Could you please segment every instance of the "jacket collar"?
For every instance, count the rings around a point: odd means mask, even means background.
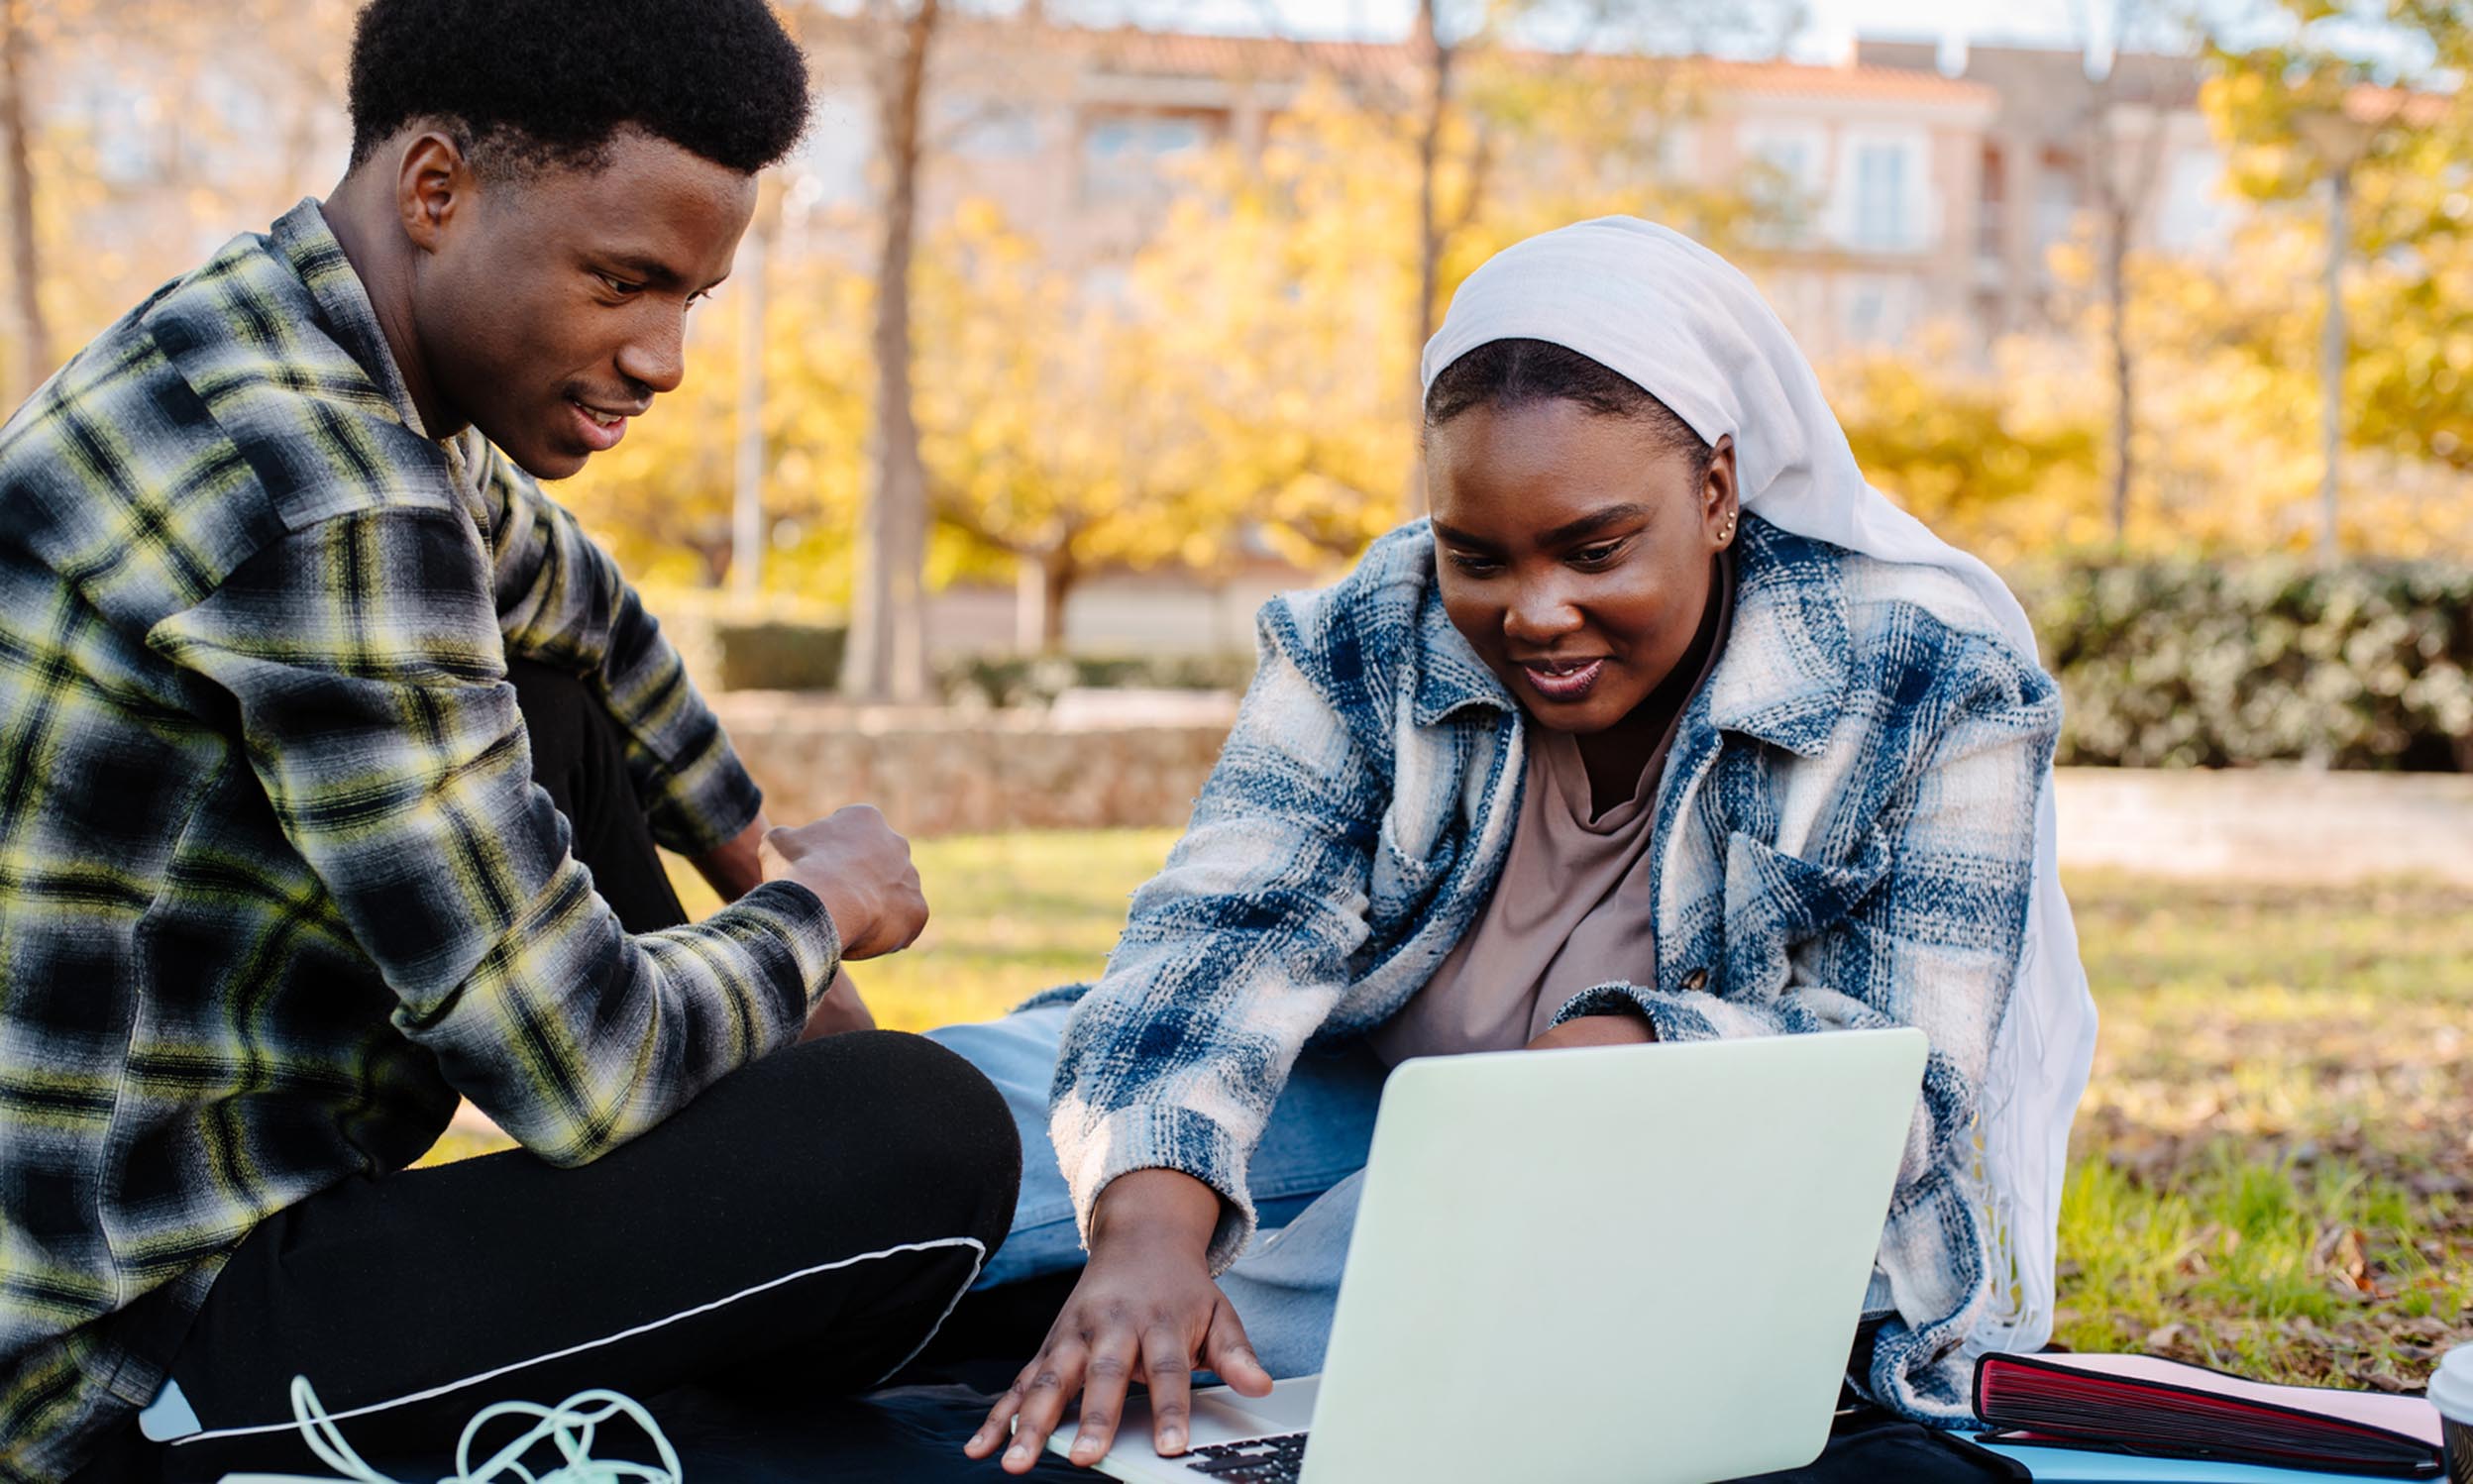
[[[276,255],[290,267],[310,293],[327,333],[361,366],[406,427],[427,436],[367,290],[323,215],[321,201],[307,197],[274,222],[269,236]]]
[[[1754,514],[1741,522],[1734,616],[1726,647],[1703,690],[1711,724],[1808,757],[1823,750],[1844,708],[1849,663],[1848,612],[1833,548],[1781,531]],[[1421,661],[1413,701],[1414,722],[1426,728],[1469,706],[1516,714],[1518,704],[1448,619],[1435,582],[1431,541],[1411,537],[1396,549],[1423,582],[1417,621]],[[1423,521],[1402,532],[1425,532]]]

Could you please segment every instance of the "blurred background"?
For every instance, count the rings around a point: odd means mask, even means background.
[[[2473,122],[2459,101],[2473,20],[2462,0],[849,0],[780,6],[813,59],[818,116],[797,158],[771,174],[732,279],[693,317],[688,381],[580,477],[553,488],[620,558],[719,707],[782,821],[868,798],[915,837],[937,916],[917,948],[861,976],[889,1025],[992,1015],[1036,988],[1097,973],[1132,888],[1158,865],[1214,757],[1251,664],[1251,613],[1269,592],[1327,581],[1420,505],[1415,359],[1460,278],[1503,244],[1573,218],[1634,212],[1692,231],[1749,270],[1810,353],[1874,482],[1999,568],[2027,601],[2070,703],[2059,790],[2065,864],[2106,1028],[2075,1146],[2064,1233],[2062,1340],[2176,1355],[2270,1377],[2405,1388],[2473,1327]],[[148,291],[340,175],[351,0],[0,0],[0,217],[7,229],[0,391],[10,404]],[[492,1145],[468,1128],[439,1157]]]

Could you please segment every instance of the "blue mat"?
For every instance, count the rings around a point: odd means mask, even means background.
[[[1980,1445],[2025,1464],[2037,1481],[2057,1481],[2061,1484],[2307,1484],[2311,1481],[2347,1480],[2357,1484],[2367,1476],[2280,1468],[2244,1463],[2165,1459],[2090,1450],[2015,1446],[1977,1439]]]

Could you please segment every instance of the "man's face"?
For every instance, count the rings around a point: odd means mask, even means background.
[[[757,201],[754,178],[634,130],[621,130],[597,171],[549,163],[490,180],[463,171],[465,192],[415,270],[411,314],[434,397],[539,479],[564,478],[622,438],[627,420],[682,382],[685,316],[725,275]]]

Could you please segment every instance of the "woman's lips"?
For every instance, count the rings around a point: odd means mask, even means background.
[[[1584,698],[1596,684],[1605,666],[1603,657],[1582,662],[1557,662],[1537,661],[1521,662],[1520,668],[1530,687],[1544,699],[1556,702],[1571,702]]]

